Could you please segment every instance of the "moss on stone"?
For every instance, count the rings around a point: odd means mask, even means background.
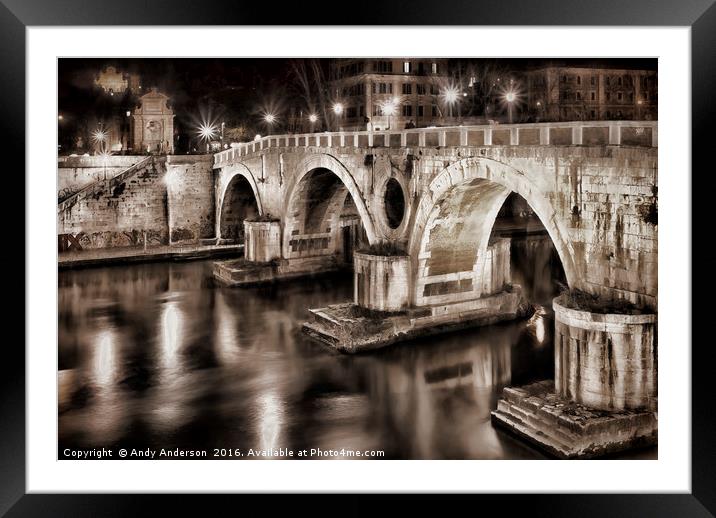
[[[563,291],[557,299],[558,304],[570,309],[582,311],[587,311],[593,313],[610,314],[639,315],[653,313],[649,308],[638,306],[627,300],[623,299],[609,298],[588,293],[578,289],[571,289]]]

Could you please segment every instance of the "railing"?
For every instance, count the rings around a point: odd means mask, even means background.
[[[266,136],[251,142],[232,144],[231,148],[215,154],[215,168],[261,150],[271,148],[342,147],[362,148],[373,147],[470,147],[506,145],[549,145],[554,146],[593,145],[628,145],[650,147],[657,147],[658,141],[657,121],[580,121],[576,122],[516,124],[502,124],[471,126],[434,127],[396,130],[333,132]]]
[[[81,200],[98,192],[107,188],[111,189],[125,181],[129,177],[153,161],[154,156],[149,156],[145,158],[109,179],[104,179],[98,180],[83,188],[73,195],[58,204],[58,213],[61,213]]]

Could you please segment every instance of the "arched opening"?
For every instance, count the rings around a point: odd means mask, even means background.
[[[384,196],[384,203],[385,213],[388,225],[391,229],[397,229],[403,221],[405,210],[405,199],[401,185],[395,178],[390,178],[386,184]]]
[[[541,220],[523,197],[513,191],[508,196],[498,212],[490,237],[490,243],[500,238],[510,238],[510,268],[512,282],[521,286],[528,300],[537,304],[549,306],[554,298],[567,284],[564,268],[554,244]]]
[[[446,169],[433,183],[438,195],[434,205],[428,199],[419,210],[418,223],[424,221],[410,246],[416,259],[415,268],[416,275],[414,301],[417,306],[462,302],[479,298],[502,291],[507,284],[520,284],[527,299],[538,304],[550,305],[552,298],[574,273],[572,263],[563,264],[571,259],[549,202],[539,197],[539,190],[524,182],[524,175],[503,164],[471,161]]]
[[[242,174],[237,174],[231,180],[226,189],[221,208],[220,221],[220,237],[225,240],[237,243],[244,243],[244,220],[254,218],[260,215],[260,210],[256,196],[250,182]]]
[[[286,248],[285,253],[287,258],[323,256],[334,256],[341,266],[352,266],[352,256],[355,249],[361,247],[368,242],[366,230],[356,201],[342,179],[332,171],[323,167],[317,167],[305,174],[299,181],[294,189],[288,206],[284,236]]]

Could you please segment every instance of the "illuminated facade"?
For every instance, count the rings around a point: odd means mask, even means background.
[[[334,106],[340,104],[339,113],[333,112],[335,127],[357,130],[371,128],[375,130],[402,129],[407,126],[424,127],[443,123],[447,114],[444,106],[439,103],[439,94],[448,84],[448,59],[391,58],[373,59],[362,58],[358,59],[334,59],[330,65],[330,95]]]
[[[174,113],[168,105],[169,98],[155,89],[140,97],[140,105],[133,111],[133,132],[134,152],[164,153],[171,154],[173,151]]]
[[[538,68],[525,73],[525,108],[523,112],[533,121],[619,120],[657,120],[657,72],[653,70],[641,70],[598,68],[556,67]]]

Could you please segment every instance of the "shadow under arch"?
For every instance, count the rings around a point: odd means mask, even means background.
[[[326,229],[320,225],[325,223],[329,215],[339,213],[349,197],[355,207],[367,239],[370,244],[376,243],[377,238],[374,224],[360,190],[349,170],[336,158],[328,154],[314,154],[302,161],[298,166],[299,173],[287,188],[283,204],[283,234],[282,251],[284,259],[291,256],[291,240],[297,234],[319,234]]]
[[[219,201],[217,205],[216,224],[216,234],[218,239],[233,239],[243,241],[243,220],[250,218],[263,215],[264,211],[256,181],[250,170],[243,164],[237,164],[225,174]]]
[[[470,271],[486,253],[491,232],[500,209],[511,192],[515,192],[524,199],[541,221],[553,243],[563,266],[568,286],[573,287],[578,286],[578,277],[573,258],[573,251],[566,232],[552,204],[540,188],[523,173],[510,165],[491,159],[479,157],[471,157],[456,162],[447,167],[430,183],[427,193],[422,197],[415,213],[409,245],[414,277],[412,300],[415,305],[423,305],[421,289],[428,279],[452,279],[457,273]]]

